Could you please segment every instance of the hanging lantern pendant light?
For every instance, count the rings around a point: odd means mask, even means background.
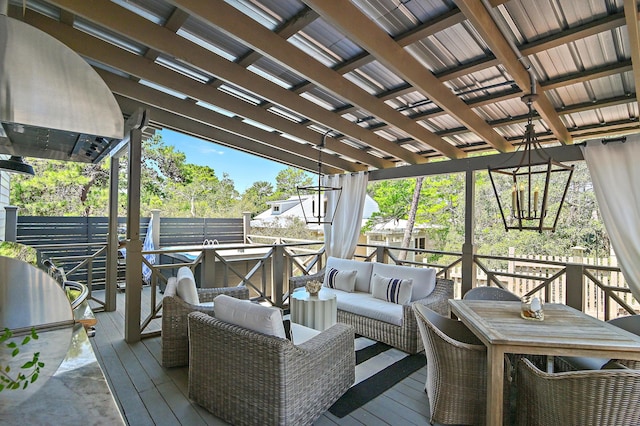
[[[316,225],[327,224],[331,225],[341,196],[342,188],[340,187],[325,186],[321,184],[322,170],[322,150],[325,145],[325,140],[331,129],[323,135],[321,143],[318,146],[318,175],[317,186],[305,186],[297,187],[298,194],[306,224],[314,224]],[[330,210],[328,206],[328,197],[329,193],[336,197],[335,208]],[[310,198],[311,200],[311,209],[308,205],[305,209],[305,201]]]
[[[532,75],[532,88],[531,93],[522,97],[522,101],[528,105],[528,119],[522,144],[524,148],[519,164],[514,167],[488,167],[489,174],[506,231],[513,229],[520,230],[555,231],[558,221],[560,212],[566,197],[574,167],[565,165],[548,156],[537,140],[533,122],[533,103],[538,96],[535,92],[535,81]],[[550,190],[555,189],[562,184],[562,195],[559,201],[554,203],[553,208],[554,214],[549,215],[550,205]],[[505,196],[504,185],[500,185],[499,176],[508,174],[510,183],[509,202]],[[548,220],[554,220],[551,225]]]

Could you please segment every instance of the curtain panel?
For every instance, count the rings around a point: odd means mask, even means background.
[[[597,201],[601,215],[619,264],[628,286],[636,299],[640,301],[640,168],[637,163],[640,159],[640,138],[633,138],[627,137],[627,142],[623,143],[617,142],[602,144],[600,140],[589,141],[581,148],[591,176]]]
[[[338,187],[343,187],[339,202],[335,194],[329,193],[328,198],[328,212],[335,211],[333,225],[324,224],[325,249],[327,257],[331,256],[341,258],[353,258],[362,224],[362,218],[366,195],[368,172],[323,176],[323,185]]]

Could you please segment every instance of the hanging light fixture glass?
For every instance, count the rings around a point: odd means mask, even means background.
[[[342,188],[340,187],[325,186],[321,184],[322,170],[322,150],[325,145],[326,136],[332,131],[328,130],[322,137],[321,143],[318,146],[318,182],[316,186],[301,186],[297,188],[299,198],[306,224],[314,224],[316,225],[327,224],[331,225],[341,196]],[[334,209],[328,209],[328,193],[332,193],[337,200]]]
[[[531,83],[531,92],[520,99],[528,105],[528,118],[522,143],[517,152],[521,150],[522,155],[518,166],[493,167],[489,166],[488,171],[506,231],[513,229],[520,230],[555,231],[562,206],[565,200],[574,168],[554,160],[544,151],[537,139],[533,122],[534,111],[533,104],[537,97],[535,82],[535,78],[529,68]]]

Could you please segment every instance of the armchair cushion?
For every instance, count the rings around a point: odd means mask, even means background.
[[[357,270],[339,270],[332,268],[327,268],[326,275],[323,284],[327,287],[334,289],[345,291],[350,293],[354,291],[355,287]]]
[[[388,278],[374,273],[371,280],[372,294],[376,298],[397,304],[403,305],[410,302],[412,293],[412,279]]]
[[[179,268],[176,278],[177,280],[177,295],[183,300],[188,303],[193,305],[197,305],[200,303],[195,280],[193,273],[190,268],[184,266]]]
[[[239,326],[261,333],[286,339],[286,334],[284,329],[282,312],[279,308],[264,306],[245,300],[241,300],[225,295],[219,295],[214,299],[215,309],[215,317],[222,321]]]

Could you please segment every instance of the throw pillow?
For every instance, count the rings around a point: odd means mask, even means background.
[[[379,274],[373,274],[372,279],[372,295],[376,298],[402,305],[407,304],[411,301],[412,289],[412,280],[408,279],[403,280],[398,278],[390,278],[378,275]]]
[[[283,318],[281,308],[264,306],[247,300],[237,299],[227,295],[221,294],[214,299],[215,311],[215,317],[220,320],[246,328],[257,332],[285,339],[286,335],[283,323]]]
[[[354,270],[350,271],[339,271],[333,268],[328,268],[326,272],[323,284],[329,288],[345,291],[350,293],[354,291],[355,287],[357,271]]]
[[[176,276],[177,284],[176,292],[179,297],[186,302],[190,304],[197,305],[199,304],[199,298],[193,273],[188,267],[180,267]]]

